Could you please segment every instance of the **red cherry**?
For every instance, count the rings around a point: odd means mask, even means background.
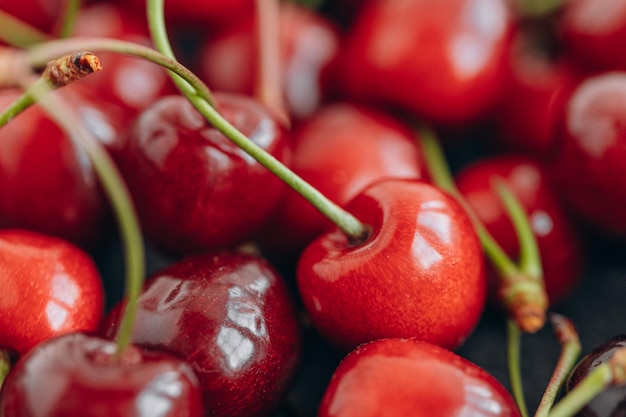
[[[331,200],[341,205],[345,204],[366,186],[375,181],[386,177],[419,179],[425,176],[423,157],[414,133],[402,122],[373,108],[347,103],[335,103],[321,109],[301,124],[293,133],[293,155],[290,168]],[[295,191],[289,189],[275,212],[273,219],[263,232],[261,239],[273,251],[281,253],[298,253],[320,233],[331,226],[331,222]]]
[[[279,16],[280,28],[281,71],[287,108],[291,115],[298,119],[305,118],[313,113],[327,95],[327,83],[328,73],[339,49],[339,37],[338,28],[329,20],[303,7],[288,3],[281,3]],[[256,75],[258,75],[258,44],[254,18],[229,27],[215,36],[209,37],[202,47],[201,51],[200,74],[204,81],[215,89],[247,95],[253,95],[255,91]]]
[[[519,245],[513,225],[499,196],[492,183],[493,179],[497,177],[503,179],[527,213],[539,248],[546,289],[551,303],[562,301],[574,288],[582,275],[584,255],[579,237],[548,179],[548,173],[544,166],[532,158],[516,155],[508,155],[481,159],[459,172],[456,177],[457,188],[489,232],[509,256],[515,258],[519,253]]]
[[[90,249],[96,247],[107,234],[110,218],[110,212],[95,172],[87,156],[40,107],[35,105],[29,108],[0,129],[0,228],[14,227],[31,229],[46,234],[58,236]],[[73,85],[53,93],[59,95],[77,109],[78,115],[99,140],[106,144],[116,138],[118,126],[100,109],[84,98]],[[0,109],[4,110],[22,94],[17,90],[1,90],[0,95]]]
[[[623,212],[626,201],[626,114],[626,72],[610,72],[587,78],[575,89],[567,103],[558,127],[558,148],[551,164],[554,172],[557,188],[561,193],[566,202],[585,222],[603,233],[614,236],[626,236],[626,217]]]
[[[179,0],[164,2],[164,14],[169,22],[174,24],[187,26],[191,25],[199,25],[204,28],[217,26],[226,27],[234,22],[252,15],[255,9],[255,0]],[[132,0],[128,2],[123,2],[125,6],[131,5],[138,11],[145,13],[147,0]]]
[[[72,416],[91,417],[147,417],[156,415],[166,417],[201,417],[203,413],[197,378],[189,365],[164,353],[141,350],[135,346],[129,346],[120,357],[116,357],[116,347],[113,342],[79,333],[71,333],[42,344],[25,356],[16,364],[5,383],[0,400],[0,413],[5,417],[68,417]]]
[[[572,0],[564,4],[563,9],[558,21],[562,46],[568,54],[568,59],[572,60],[577,66],[589,70],[626,70],[626,57],[615,51],[620,51],[626,42],[626,0]]]
[[[297,265],[297,277],[300,294],[314,326],[332,344],[347,350],[361,343],[387,337],[413,337],[449,348],[457,348],[475,328],[483,310],[486,294],[483,254],[471,222],[465,212],[452,197],[431,185],[416,180],[382,180],[368,187],[347,204],[346,209],[363,222],[371,226],[371,234],[365,242],[352,242],[338,229],[321,235],[304,250]]]
[[[286,285],[268,262],[258,256],[232,252],[215,252],[188,258],[163,269],[150,277],[139,300],[133,335],[134,343],[152,349],[164,350],[188,361],[193,367],[200,380],[205,406],[211,416],[235,417],[268,415],[283,398],[294,374],[300,354],[300,332],[293,304]],[[119,313],[119,304],[106,320],[109,337],[115,334]]]
[[[148,238],[160,248],[168,253],[181,254],[231,246],[250,238],[266,221],[286,188],[285,184],[214,128],[181,96],[171,96],[162,99],[141,113],[123,139],[122,149],[115,151],[115,157],[134,198],[141,222]],[[266,109],[251,98],[222,94],[215,95],[222,116],[253,141],[280,160],[285,160],[287,154],[285,131]]]
[[[411,339],[385,339],[362,345],[345,357],[335,371],[322,399],[318,417],[423,416],[443,417],[482,416],[518,417],[520,414],[512,397],[502,385],[488,372],[454,353],[437,346]]]
[[[0,10],[13,16],[20,20],[45,32],[49,32],[52,28],[64,9],[66,2],[63,0],[28,0],[24,1],[6,0],[0,0]]]
[[[448,0],[435,2],[427,0],[385,0],[367,2],[356,17],[341,52],[340,80],[350,96],[382,102],[411,111],[431,122],[446,125],[465,124],[484,116],[495,100],[502,84],[504,60],[512,26],[511,15],[504,3],[498,0]]]
[[[3,289],[0,293],[0,345],[23,355],[39,343],[59,335],[75,331],[94,331],[99,327],[104,305],[104,293],[99,273],[94,262],[84,251],[64,240],[27,231],[10,229],[0,231],[0,285]]]

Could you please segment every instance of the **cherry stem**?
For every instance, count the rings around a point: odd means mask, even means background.
[[[0,349],[0,390],[11,368],[12,363],[9,353],[6,349]]]
[[[54,31],[57,33],[59,38],[66,38],[70,37],[73,33],[76,20],[77,17],[82,5],[82,0],[66,0],[64,9],[60,20],[58,23],[58,29]]]
[[[0,10],[0,40],[1,40],[10,45],[18,47],[24,47],[49,40],[51,37],[47,34],[28,24],[8,13],[4,11]]]
[[[576,364],[581,351],[581,344],[576,330],[572,322],[564,316],[553,313],[549,317],[558,341],[561,346],[561,352],[558,361],[535,414],[535,417],[548,417],[551,409],[554,404],[558,394],[569,375],[569,374]]]
[[[280,8],[278,0],[256,0],[257,32],[259,57],[258,76],[255,87],[256,87],[255,95],[259,101],[267,106],[270,110],[285,126],[289,126],[289,118],[285,109],[283,94],[281,72],[280,39]]]
[[[516,4],[518,13],[523,17],[537,18],[547,16],[553,13],[563,6],[563,4],[568,0],[517,0]]]
[[[427,166],[430,175],[436,185],[453,196],[463,208],[470,218],[486,255],[493,265],[498,273],[498,298],[507,311],[509,317],[513,319],[522,331],[529,333],[534,333],[544,325],[547,306],[547,299],[540,275],[527,276],[525,271],[511,259],[491,235],[466,201],[457,188],[440,144],[432,130],[422,126],[419,131],[422,147],[426,156]],[[521,207],[511,192],[506,195],[507,203],[516,215],[511,218],[516,230],[523,230],[523,244],[519,247],[526,252],[522,255],[526,260],[523,268],[529,268],[534,273],[542,270],[535,265],[540,263],[540,259],[533,253],[537,251],[534,236],[531,231],[527,234],[528,221]],[[519,225],[520,217],[524,223]]]
[[[507,321],[507,360],[512,393],[522,417],[529,417],[524,394],[521,372],[521,338],[522,334],[517,324],[513,320],[509,319]]]
[[[550,417],[570,417],[576,414],[595,397],[607,388],[617,386],[623,386],[626,382],[626,348],[621,348],[616,350],[608,361],[600,364],[588,373],[586,377],[579,382],[576,386],[563,397],[559,401],[552,409],[548,415]]]

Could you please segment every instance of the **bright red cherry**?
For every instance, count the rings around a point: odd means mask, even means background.
[[[416,180],[387,179],[375,183],[367,187],[346,205],[346,209],[372,229],[369,237],[363,242],[352,242],[338,229],[323,234],[310,244],[301,255],[297,267],[297,281],[302,300],[314,326],[332,344],[348,351],[361,343],[387,337],[413,337],[451,349],[459,346],[473,330],[483,312],[486,296],[486,282],[482,250],[470,220],[465,212],[453,198],[432,185]]]
[[[271,265],[262,258],[254,255],[232,252],[214,252],[187,258],[159,271],[150,277],[139,300],[133,335],[134,343],[147,348],[167,351],[191,364],[199,378],[207,416],[235,417],[269,415],[283,398],[295,372],[300,355],[300,330],[291,296],[286,285]],[[115,334],[119,311],[119,304],[106,320],[106,331],[110,337]]]
[[[556,303],[563,300],[577,284],[583,272],[584,254],[579,236],[548,178],[548,172],[544,166],[536,160],[529,157],[517,155],[507,155],[482,159],[465,168],[456,175],[457,187],[478,217],[493,237],[512,258],[519,256],[519,244],[513,225],[508,216],[505,207],[492,183],[495,178],[502,178],[526,211],[539,248],[547,294],[551,302]]]
[[[266,221],[286,188],[285,184],[207,122],[183,96],[169,96],[158,101],[141,113],[122,140],[121,148],[113,152],[132,194],[147,237],[161,249],[172,254],[183,254],[236,245],[251,237]],[[287,145],[283,126],[269,114],[267,109],[251,98],[217,93],[215,98],[222,116],[259,146],[283,162],[287,156]]]
[[[349,103],[334,103],[322,108],[296,128],[292,136],[293,140],[291,169],[331,200],[341,205],[345,204],[369,184],[377,180],[390,177],[418,179],[426,177],[425,166],[416,133],[401,121],[376,109]],[[273,251],[281,253],[298,253],[320,233],[331,226],[331,222],[295,191],[289,189],[273,216],[273,220],[262,233],[261,240],[269,245]]]
[[[449,417],[478,416],[483,417],[520,417],[519,412],[511,395],[497,379],[483,369],[452,352],[437,346],[412,339],[384,339],[361,345],[345,357],[335,371],[322,399],[318,417],[375,417],[384,415],[390,417],[418,416]]]
[[[589,225],[596,228],[599,232],[614,236],[626,236],[626,216],[624,216],[624,207],[626,203],[626,116],[626,72],[610,72],[586,78],[574,91],[567,103],[558,127],[558,147],[551,163],[557,187],[569,207],[574,211]]]
[[[123,351],[120,357],[116,357],[116,345],[111,341],[79,333],[73,333],[50,340],[34,349],[17,363],[4,384],[0,399],[0,413],[5,417],[69,417],[73,416],[90,417],[151,417],[155,416],[170,417],[199,417],[204,415],[196,376],[188,364],[162,352],[146,351],[131,345]]]
[[[64,240],[28,231],[13,229],[0,230],[0,285],[3,289],[0,293],[0,347],[8,348],[20,355],[24,354],[41,342],[59,335],[75,331],[94,331],[99,328],[104,306],[104,293],[98,269],[93,261],[84,251]]]
[[[497,0],[447,0],[434,2],[429,0],[384,0],[366,2],[353,22],[341,51],[340,82],[350,96],[381,102],[410,111],[436,124],[466,124],[484,116],[494,103],[502,84],[503,68],[513,20],[504,2]]]
[[[39,106],[35,105],[27,109],[0,129],[0,224],[0,228],[14,227],[31,229],[46,234],[58,236],[90,249],[98,246],[107,234],[111,219],[109,207],[100,187],[100,183],[87,155]],[[77,86],[68,86],[54,93],[78,111],[78,116],[103,144],[111,143],[118,134],[118,125],[108,115],[78,92]],[[21,95],[20,90],[0,90],[0,109],[4,109]]]
[[[299,119],[307,117],[316,110],[327,95],[328,82],[328,73],[339,49],[339,31],[331,21],[316,13],[301,6],[283,2],[279,10],[281,67],[286,106],[290,114]],[[258,42],[254,18],[230,26],[216,35],[208,38],[201,50],[202,57],[200,73],[204,81],[214,89],[248,95],[254,95],[258,72]]]

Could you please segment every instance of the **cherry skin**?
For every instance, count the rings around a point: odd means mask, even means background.
[[[288,112],[296,119],[302,119],[312,114],[328,95],[330,72],[339,49],[339,31],[331,21],[310,10],[298,5],[282,2],[279,11],[279,21],[282,87]],[[247,95],[253,95],[257,81],[258,67],[258,41],[256,33],[255,19],[250,19],[228,27],[215,35],[208,37],[201,49],[200,75],[207,84],[215,89]]]
[[[626,335],[619,335],[594,348],[591,352],[581,359],[570,375],[565,386],[565,391],[569,392],[596,367],[610,359],[615,350],[626,347]],[[577,415],[580,417],[607,417],[623,415],[626,409],[626,386],[611,387],[606,389],[588,403]]]
[[[510,154],[481,159],[460,171],[456,176],[457,187],[475,213],[490,233],[508,255],[515,259],[519,254],[519,244],[513,225],[508,216],[505,208],[492,183],[494,178],[501,178],[511,190],[527,213],[538,245],[544,274],[544,281],[549,299],[552,304],[562,301],[576,286],[582,275],[584,254],[578,234],[556,193],[550,181],[548,172],[544,165],[532,158],[525,156]]]
[[[389,177],[420,179],[426,176],[422,153],[415,134],[401,121],[378,110],[361,105],[340,102],[325,106],[298,126],[293,133],[293,152],[291,169],[331,200],[343,206],[367,185],[377,180]],[[319,234],[332,224],[306,200],[290,188],[285,194],[270,223],[262,233],[261,239],[272,252],[285,253],[298,253]]]
[[[362,417],[387,416],[391,417],[410,416],[457,417],[470,415],[475,416],[519,417],[520,414],[511,395],[494,377],[483,369],[452,352],[438,346],[411,339],[384,339],[361,345],[344,358],[335,371],[322,399],[318,417]]]
[[[550,163],[557,188],[566,203],[584,222],[599,233],[616,237],[626,237],[626,217],[623,212],[626,201],[626,126],[626,72],[610,72],[589,77],[580,83],[568,100],[562,116],[559,120],[557,129],[557,149]]]
[[[100,338],[79,333],[72,333],[48,341],[42,344],[18,361],[6,381],[0,397],[0,413],[6,417],[68,417],[72,416],[93,417],[146,417],[158,415],[165,417],[201,417],[203,413],[197,378],[188,364],[165,353],[146,351],[132,345],[125,349],[120,358],[116,357],[116,347],[113,342]]]
[[[35,105],[25,110],[0,129],[0,224],[0,228],[12,227],[29,229],[43,233],[58,236],[89,249],[99,246],[108,234],[111,216],[108,204],[102,192],[98,178],[87,156],[39,106]],[[103,144],[113,141],[120,126],[92,102],[88,101],[77,86],[71,85],[52,93],[64,100],[78,112],[78,116]],[[0,109],[5,109],[22,94],[19,90],[8,89],[0,91]]]
[[[486,300],[486,283],[483,254],[471,222],[465,212],[453,198],[432,185],[416,180],[385,179],[367,187],[346,205],[346,209],[371,228],[370,236],[363,242],[352,242],[338,229],[324,233],[310,244],[300,256],[297,267],[297,282],[301,297],[314,326],[327,341],[341,349],[349,350],[361,343],[387,337],[413,337],[451,349],[458,347],[472,331],[480,318]]]
[[[13,351],[19,356],[26,353],[39,343],[59,335],[75,331],[95,331],[99,328],[104,306],[104,292],[98,269],[93,261],[83,250],[61,239],[23,230],[7,229],[0,231],[0,278],[3,290],[0,294],[0,345]]]
[[[133,335],[133,342],[146,348],[166,351],[189,362],[199,378],[207,415],[236,417],[269,415],[283,398],[295,372],[300,355],[300,332],[293,303],[285,283],[269,263],[259,256],[233,252],[213,252],[184,259],[161,270],[149,278],[139,300]],[[109,337],[115,334],[119,313],[119,304],[105,320],[105,332]]]
[[[113,154],[133,196],[143,228],[148,238],[160,249],[170,254],[179,255],[235,245],[249,238],[262,227],[276,206],[286,187],[284,183],[208,123],[183,96],[169,96],[158,101],[142,113],[117,145]],[[284,128],[265,108],[250,98],[225,94],[215,94],[221,115],[255,143],[285,163],[288,149]]]
[[[464,125],[483,117],[493,104],[499,92],[502,83],[504,60],[512,26],[512,17],[503,2],[490,0],[449,0],[434,2],[427,0],[391,0],[366,2],[353,22],[341,51],[339,77],[348,96],[381,102],[404,109],[439,125]]]
[[[60,16],[65,6],[65,0],[28,0],[24,1],[4,0],[0,0],[0,10],[11,15],[20,20],[36,28],[45,32],[50,32],[53,28],[57,20]]]

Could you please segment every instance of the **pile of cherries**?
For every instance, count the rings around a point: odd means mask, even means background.
[[[147,251],[145,283],[137,297],[123,272],[126,223],[120,219],[95,162],[69,129],[43,105],[32,104],[0,128],[0,416],[206,416],[251,417],[277,415],[360,416],[522,416],[506,380],[474,363],[464,347],[469,338],[480,347],[475,330],[490,319],[504,328],[500,275],[475,228],[479,221],[511,260],[517,261],[521,240],[494,182],[502,181],[525,210],[541,260],[541,270],[551,311],[557,311],[586,284],[590,241],[624,248],[626,233],[626,54],[626,0],[436,0],[330,0],[313,5],[289,0],[165,0],[164,22],[174,58],[211,89],[204,95],[149,59],[110,51],[105,41],[115,39],[154,48],[158,18],[146,13],[147,1],[0,0],[0,115],[17,102],[39,68],[21,78],[13,61],[63,45],[104,45],[97,54],[103,70],[50,92],[102,146],[122,179],[117,191],[128,191]],[[461,200],[437,184],[423,139],[434,132],[447,154]],[[578,365],[565,389],[571,390],[624,343],[624,337],[614,339],[596,348]],[[609,416],[626,407],[626,389],[612,388],[580,412],[590,416]],[[238,135],[249,139],[252,153],[232,139]],[[313,368],[333,371],[308,381]],[[314,405],[299,401],[303,386]],[[218,115],[209,121],[202,106],[209,107]]]

